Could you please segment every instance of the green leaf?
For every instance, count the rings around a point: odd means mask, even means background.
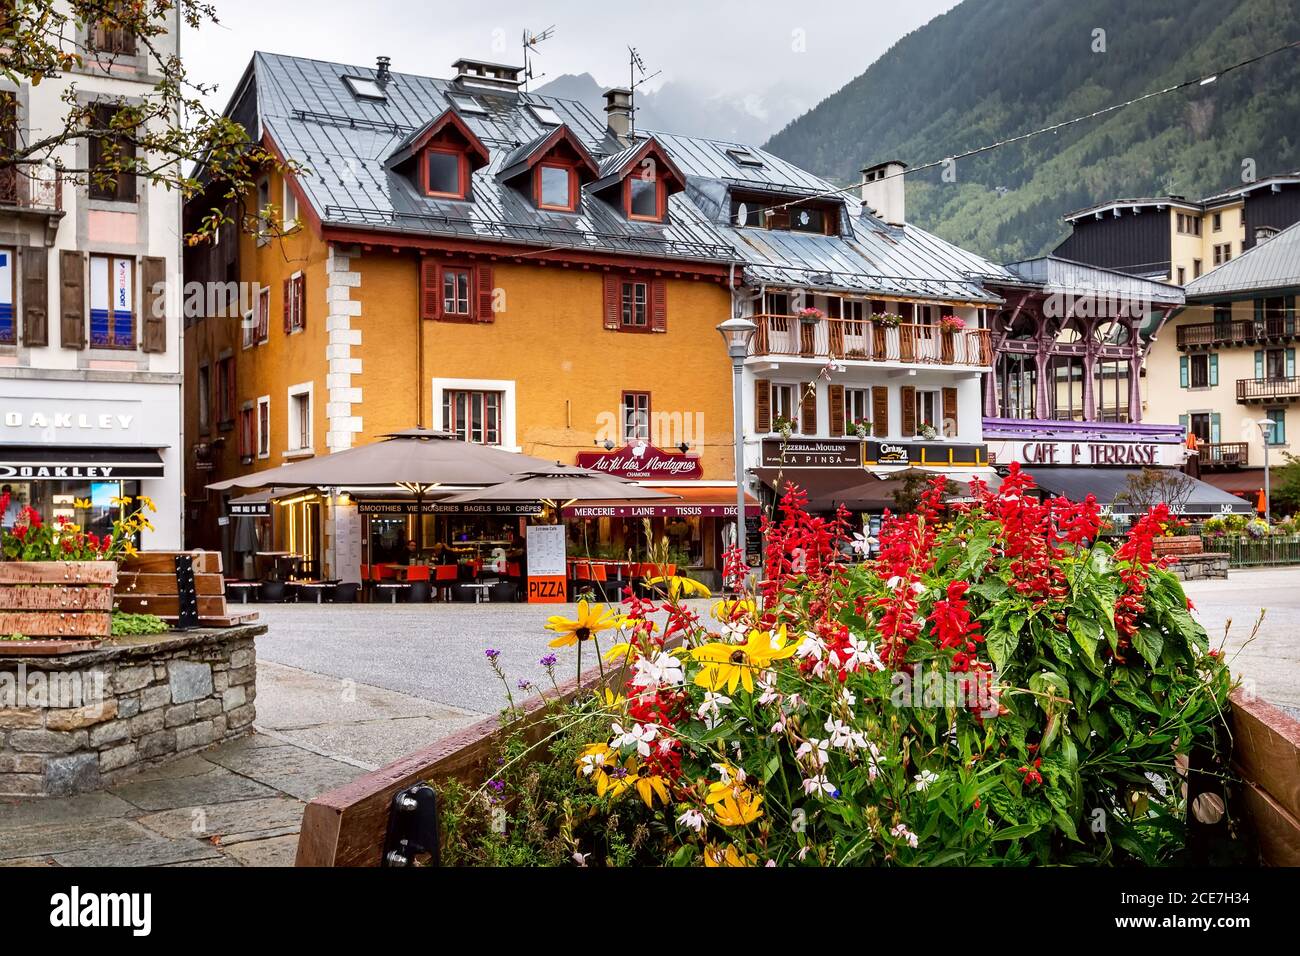
[[[1032,834],[1038,831],[1040,825],[1031,823],[1029,824],[1020,824],[1004,828],[994,833],[991,839],[995,842],[1010,840],[1015,840]]]
[[[1126,738],[1131,738],[1133,734],[1135,724],[1133,715],[1128,709],[1117,704],[1110,704],[1109,711],[1111,717],[1124,733]]]
[[[1143,626],[1137,630],[1133,636],[1133,645],[1150,666],[1154,666],[1158,663],[1164,644],[1164,637],[1156,629],[1147,626]]]
[[[1003,670],[1015,651],[1019,643],[1019,638],[1017,633],[1004,626],[986,633],[986,644],[991,658],[998,669]]]

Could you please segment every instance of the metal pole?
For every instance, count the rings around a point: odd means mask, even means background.
[[[1264,477],[1265,511],[1264,518],[1266,525],[1270,523],[1271,509],[1271,492],[1270,479],[1269,448],[1271,433],[1271,426],[1262,428],[1264,444]]]
[[[742,565],[747,564],[745,519],[744,444],[743,409],[742,398],[744,355],[737,355],[734,350],[732,356],[733,366],[733,426],[736,482],[737,488],[736,544],[739,550]]]

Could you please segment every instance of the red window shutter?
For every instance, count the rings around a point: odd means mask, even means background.
[[[772,431],[771,399],[770,380],[757,379],[755,383],[755,432],[762,434]]]
[[[476,267],[477,305],[475,318],[477,322],[484,323],[493,322],[495,317],[493,307],[495,289],[493,277],[493,268],[489,265],[481,264]]]
[[[283,330],[287,335],[291,330],[292,303],[293,291],[293,283],[291,279],[285,279],[282,286],[283,296]]]
[[[439,269],[436,260],[426,258],[421,260],[420,266],[421,272],[421,309],[420,313],[422,319],[437,319],[440,314],[441,295]]]
[[[651,327],[653,332],[666,332],[667,319],[666,314],[666,280],[662,278],[653,279],[650,286],[651,298]]]
[[[306,313],[305,274],[301,274],[295,278],[295,303],[297,323],[297,328],[302,329],[306,329]]]
[[[618,275],[604,274],[604,310],[604,329],[617,330],[621,328],[621,310],[622,280]]]

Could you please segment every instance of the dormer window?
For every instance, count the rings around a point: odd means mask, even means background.
[[[542,163],[537,166],[536,189],[536,199],[538,208],[570,212],[575,210],[578,187],[576,171],[572,167],[553,164]]]
[[[626,215],[632,220],[662,221],[664,217],[663,189],[658,178],[644,177],[640,175],[632,175],[625,180]]]
[[[423,174],[422,184],[425,195],[438,198],[466,199],[468,191],[468,168],[465,155],[461,151],[446,147],[431,146],[426,149],[422,166]]]

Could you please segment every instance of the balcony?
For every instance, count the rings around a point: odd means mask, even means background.
[[[62,207],[62,173],[56,167],[42,165],[19,167],[0,167],[0,216],[12,216],[44,220],[47,243],[52,245],[59,222],[64,214]]]
[[[851,319],[823,318],[810,323],[792,315],[754,315],[753,320],[758,327],[751,349],[753,356],[781,356],[909,364],[991,367],[993,359],[989,330],[969,329],[948,333],[936,325],[904,324],[893,326]]]
[[[1241,320],[1184,325],[1177,327],[1177,347],[1184,351],[1236,345],[1251,345],[1259,343],[1275,343],[1291,341],[1296,338],[1296,321],[1294,316],[1270,316],[1259,321],[1251,320]]]
[[[1202,442],[1198,444],[1197,448],[1202,468],[1223,468],[1246,467],[1248,463],[1248,453],[1249,445],[1245,442],[1221,443]]]
[[[1242,404],[1267,403],[1300,399],[1300,377],[1281,377],[1264,379],[1237,379],[1237,402]]]

